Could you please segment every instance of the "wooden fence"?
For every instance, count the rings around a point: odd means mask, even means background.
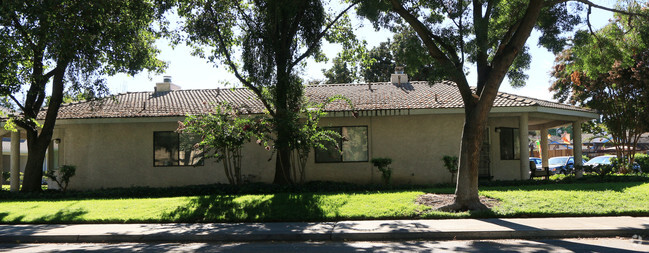
[[[556,157],[561,156],[573,156],[573,150],[571,149],[562,149],[558,150],[548,150],[548,158]],[[533,157],[541,157],[539,153],[539,151],[533,151]]]

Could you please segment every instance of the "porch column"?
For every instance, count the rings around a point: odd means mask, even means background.
[[[582,121],[580,120],[576,120],[578,121],[573,122],[573,149],[575,168],[579,168],[576,172],[576,177],[579,178],[583,176],[583,170],[582,165],[583,167],[582,154],[582,133],[581,129]]]
[[[542,165],[543,168],[549,167],[549,162],[548,164],[549,156],[548,133],[548,129],[544,127],[542,127],[540,133],[540,137]]]
[[[19,191],[20,185],[20,132],[21,131],[17,130],[11,133],[11,157],[10,162],[11,166],[10,171],[10,191],[15,192]]]
[[[520,159],[520,164],[521,180],[525,180],[529,178],[529,170],[530,172],[529,159],[528,124],[528,113],[523,113],[520,117],[519,121],[519,125]]]

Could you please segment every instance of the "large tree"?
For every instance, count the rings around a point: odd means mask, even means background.
[[[161,10],[151,1],[146,0],[114,1],[89,1],[81,0],[35,1],[9,0],[0,3],[0,96],[9,96],[22,113],[14,116],[10,120],[26,132],[28,153],[21,191],[31,192],[41,190],[42,169],[46,151],[51,141],[58,112],[66,86],[103,91],[105,87],[102,76],[122,72],[134,74],[144,69],[157,70],[164,66],[164,63],[156,59],[157,51],[154,46],[156,35],[152,27],[153,22],[161,17]],[[48,84],[51,85],[50,99],[45,108],[44,103]]]
[[[558,55],[552,74],[555,80],[551,89],[559,101],[568,101],[574,104],[584,105],[597,110],[602,115],[601,120],[603,127],[594,129],[605,129],[605,134],[610,134],[617,151],[617,155],[623,165],[632,165],[637,144],[641,134],[649,131],[649,22],[646,17],[634,16],[628,16],[617,14],[614,20],[606,26],[596,32],[581,30],[575,37],[572,47]],[[628,7],[629,11],[642,13],[641,5],[632,3]],[[644,13],[649,14],[645,8]]]
[[[541,33],[539,44],[556,53],[561,51],[567,39],[563,34],[581,21],[577,15],[584,5],[600,7],[586,0],[576,0],[582,3],[569,6],[568,1],[540,0],[524,0],[502,1],[497,0],[457,1],[382,0],[378,1],[364,2],[358,12],[378,25],[390,27],[396,20],[403,20],[414,30],[422,41],[429,55],[446,70],[446,77],[456,83],[464,103],[465,117],[462,136],[455,203],[445,208],[451,210],[484,209],[478,198],[478,159],[488,114],[492,107],[500,86],[507,75],[512,85],[523,85],[526,77],[523,71],[529,67],[530,59],[525,44],[533,29],[538,29]],[[474,89],[466,78],[467,62],[475,65],[477,78]]]
[[[187,20],[183,29],[185,37],[179,38],[196,47],[196,52],[217,64],[223,64],[236,76],[243,86],[254,92],[272,118],[274,129],[274,147],[276,151],[276,166],[274,183],[281,184],[291,183],[291,169],[290,156],[292,149],[296,148],[300,107],[303,103],[303,84],[297,73],[303,60],[318,55],[322,39],[354,3],[335,15],[328,15],[321,0],[260,0],[258,1],[180,1],[179,14]],[[204,52],[205,47],[209,48],[210,52]]]
[[[405,73],[408,74],[410,80],[417,80],[436,81],[442,79],[445,75],[444,68],[439,67],[435,61],[427,54],[422,54],[426,49],[414,30],[407,26],[400,25],[391,29],[395,32],[392,38],[369,50],[365,49],[366,45],[365,41],[360,42],[356,41],[351,49],[346,48],[333,59],[333,66],[329,69],[323,71],[328,83],[349,83],[354,81],[373,82],[385,82],[390,80],[390,76],[394,73],[396,66],[401,66],[405,68]],[[356,39],[352,37],[352,42]]]

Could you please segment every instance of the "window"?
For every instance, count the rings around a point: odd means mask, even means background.
[[[167,131],[163,132],[154,132],[154,166],[201,166],[204,164],[203,159],[203,150],[194,146],[201,141],[197,136],[186,134],[181,134],[171,131]]]
[[[519,129],[515,128],[499,128],[500,132],[500,150],[501,160],[520,160],[520,152]]]
[[[360,127],[335,127],[325,128],[325,129],[337,132],[343,137],[344,141],[340,139],[336,141],[341,150],[338,150],[334,144],[328,143],[326,146],[326,150],[316,148],[315,153],[315,160],[317,163],[338,162],[365,162],[369,161],[368,148],[368,129],[365,125]]]

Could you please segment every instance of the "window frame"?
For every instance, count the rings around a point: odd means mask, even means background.
[[[520,147],[520,128],[504,127],[499,127],[499,142],[500,160],[521,160],[520,148],[517,149],[517,141]],[[507,156],[503,151],[503,149],[508,148],[503,145],[503,138],[507,138],[505,131],[510,132],[509,136],[511,139],[511,157]]]
[[[182,165],[180,164],[180,160],[181,134],[174,131],[154,131],[153,134],[153,146],[152,150],[153,154],[152,160],[153,164],[153,167],[195,167],[204,166],[205,164],[205,157],[203,153],[202,158],[198,164],[188,165]],[[177,146],[176,159],[177,164],[167,165],[156,165],[156,134],[158,134],[159,133],[172,133],[176,134],[176,144]]]
[[[370,142],[369,137],[369,127],[366,125],[360,125],[362,126],[354,125],[351,125],[347,126],[334,126],[322,127],[322,129],[325,129],[340,128],[341,133],[340,133],[342,137],[343,128],[365,128],[366,132],[366,141],[367,159],[363,161],[345,161],[343,156],[341,153],[341,160],[339,161],[318,161],[318,148],[314,148],[314,162],[317,163],[325,164],[330,163],[366,163],[370,161],[369,142]],[[339,141],[341,149],[343,148],[343,141],[341,140]]]

